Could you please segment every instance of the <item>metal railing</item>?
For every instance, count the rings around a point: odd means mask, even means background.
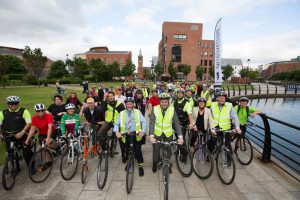
[[[264,162],[268,162],[273,158],[272,160],[278,162],[274,162],[289,173],[299,180],[300,174],[300,144],[293,141],[282,136],[281,132],[278,132],[275,127],[282,126],[286,130],[288,129],[293,130],[293,134],[299,134],[298,136],[300,137],[300,127],[277,119],[264,114],[260,114],[262,121],[262,125],[255,124],[255,126],[247,125],[247,133],[250,138],[256,146],[261,147],[258,149],[261,153],[261,160]],[[273,124],[270,127],[270,121]]]

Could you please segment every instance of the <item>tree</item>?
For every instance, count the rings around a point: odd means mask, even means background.
[[[8,55],[0,55],[0,74],[1,82],[4,90],[5,88],[5,83],[7,80],[7,79],[6,75],[8,70],[10,66],[10,60]]]
[[[245,68],[241,69],[239,73],[242,78],[250,76],[249,75],[249,69],[248,68]]]
[[[40,48],[35,48],[33,51],[29,46],[25,46],[24,50],[23,51],[23,57],[25,65],[27,66],[31,74],[36,77],[39,86],[40,88],[40,79],[42,72],[45,67],[47,61],[47,57],[45,56],[43,56],[43,54]]]
[[[168,66],[168,71],[171,76],[171,80],[174,80],[175,75],[176,77],[177,70],[178,69],[174,68],[174,66],[173,62],[170,62]]]
[[[223,69],[223,73],[222,71],[224,79],[225,80],[226,80],[230,77],[232,76],[234,70],[232,66],[230,65],[225,66]]]
[[[66,69],[66,66],[64,62],[61,60],[57,60],[59,61],[56,61],[51,65],[50,72],[49,76],[55,78],[61,78],[69,73],[68,72]]]
[[[197,76],[198,77],[199,77],[202,82],[202,77],[204,73],[204,69],[203,66],[199,65],[196,67],[196,68],[195,72]]]
[[[185,75],[186,78],[186,80],[188,75],[191,71],[191,66],[186,64],[182,67],[182,69],[181,70],[184,75]]]
[[[157,77],[161,76],[164,72],[164,70],[163,66],[158,63],[159,64],[156,64],[154,68],[154,72],[156,76]]]
[[[260,77],[260,73],[257,71],[249,71],[249,78],[252,79],[256,79]]]
[[[121,75],[120,66],[118,62],[116,61],[114,61],[111,65],[110,64],[108,68],[109,70],[110,77],[117,77]]]
[[[74,73],[73,73],[75,77],[79,77],[79,78],[83,79],[84,75],[88,75],[89,73],[88,65],[87,64],[83,59],[79,58],[74,58],[74,62],[73,60],[74,66]]]
[[[103,61],[99,59],[92,59],[90,62],[90,66],[89,66],[92,73],[92,74],[96,80],[96,82],[100,81],[104,81],[109,80],[109,77],[107,73],[107,67]]]
[[[213,66],[209,68],[209,74],[212,79],[214,79],[215,75],[214,66]]]
[[[121,71],[122,76],[128,77],[129,76],[133,75],[133,73],[135,70],[135,66],[132,62],[128,60],[126,63],[126,64]]]
[[[8,55],[9,62],[10,64],[9,68],[7,72],[7,74],[26,74],[27,72],[27,71],[24,66],[23,61],[19,58],[17,57],[12,55]]]

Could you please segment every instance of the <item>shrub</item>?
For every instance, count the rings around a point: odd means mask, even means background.
[[[26,74],[8,74],[8,79],[11,80],[22,80],[25,75],[26,77]]]

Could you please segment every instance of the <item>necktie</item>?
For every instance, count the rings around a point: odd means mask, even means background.
[[[132,125],[131,120],[132,122],[131,114],[131,110],[128,114],[128,133],[132,132],[131,131]]]

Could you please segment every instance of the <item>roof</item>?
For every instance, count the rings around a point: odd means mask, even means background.
[[[142,54],[141,49],[140,49],[138,57],[143,57]]]
[[[229,65],[233,66],[234,65],[238,65],[243,66],[242,60],[240,59],[225,58],[222,58],[222,66],[226,66]]]
[[[102,52],[98,52],[88,51],[83,54],[128,54],[131,52],[129,51],[114,51]]]

